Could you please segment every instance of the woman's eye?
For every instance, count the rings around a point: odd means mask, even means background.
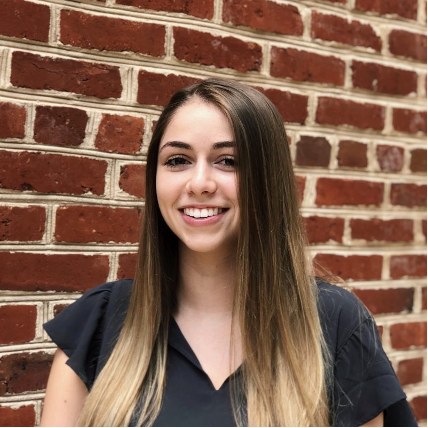
[[[170,168],[177,168],[182,165],[185,165],[179,161],[189,162],[185,159],[181,157],[177,157],[169,160],[165,163],[165,166],[167,166]],[[224,161],[233,163],[231,164],[233,165],[224,165],[228,168],[234,168],[235,166],[235,159],[231,158],[225,158],[220,161],[220,162],[224,162]],[[175,163],[176,161],[177,163],[177,164]]]
[[[222,164],[227,167],[231,168],[235,167],[235,159],[232,157],[226,157],[224,158],[219,161],[224,163]]]

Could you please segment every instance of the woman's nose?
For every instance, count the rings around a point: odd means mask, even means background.
[[[204,162],[199,162],[190,171],[190,176],[186,186],[187,191],[194,194],[199,195],[205,193],[213,193],[217,188],[217,186],[212,168],[208,163]]]

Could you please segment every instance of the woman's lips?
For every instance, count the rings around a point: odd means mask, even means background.
[[[186,215],[183,210],[179,210],[182,217],[186,224],[193,226],[204,226],[214,224],[221,220],[224,215],[226,214],[229,209],[225,209],[220,213],[219,214],[203,218],[196,218]]]

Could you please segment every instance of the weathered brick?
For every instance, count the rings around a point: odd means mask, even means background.
[[[273,1],[265,0],[223,0],[223,22],[231,24],[235,26],[244,26],[263,31],[289,35],[303,35],[303,21],[298,8],[292,5],[282,4]]]
[[[136,243],[138,239],[139,214],[137,208],[114,208],[103,206],[64,206],[57,209],[56,214],[55,240],[58,242],[79,243],[87,243],[91,242],[104,243],[114,242],[117,243]]]
[[[302,176],[295,176],[295,183],[297,191],[299,198],[300,203],[302,203],[304,196],[305,187],[306,181],[306,177]]]
[[[382,47],[382,40],[370,24],[354,20],[350,22],[345,18],[334,15],[328,15],[314,11],[312,13],[312,21],[311,34],[312,38],[316,38],[328,41],[334,41],[339,43],[348,45],[372,48],[377,52],[380,52]]]
[[[309,243],[326,243],[332,240],[341,243],[344,231],[344,218],[336,218],[313,216],[304,218],[304,222]]]
[[[138,92],[137,99],[138,103],[142,104],[163,106],[167,104],[174,93],[180,89],[184,88],[198,82],[200,79],[186,76],[170,74],[159,74],[141,70],[138,76]]]
[[[392,14],[400,16],[405,18],[417,20],[417,0],[356,0],[355,8],[362,11],[369,11],[374,12],[381,15],[388,15]]]
[[[296,165],[305,166],[311,166],[328,167],[330,160],[331,147],[329,143],[325,137],[320,137],[302,136],[297,143],[296,148]]]
[[[410,151],[411,154],[410,169],[413,172],[427,172],[427,150],[425,149],[415,149]]]
[[[35,409],[34,405],[23,405],[19,407],[12,407],[0,406],[0,419],[2,427],[30,427],[35,426]]]
[[[358,180],[322,177],[317,180],[316,189],[316,203],[318,206],[349,205],[372,205],[379,206],[383,200],[383,193],[384,185],[383,183]]]
[[[0,323],[3,327],[0,331],[0,344],[15,344],[24,343],[33,340],[35,336],[37,313],[37,306],[31,305],[5,305],[0,307]]]
[[[20,106],[10,103],[4,102],[0,102],[0,138],[23,138],[25,135],[25,131],[26,111],[25,107]]]
[[[409,207],[426,207],[427,201],[427,185],[418,185],[411,183],[391,183],[391,189],[390,196],[392,205],[399,205]]]
[[[411,278],[421,278],[426,277],[427,273],[427,260],[426,255],[412,255],[403,255],[391,256],[390,265],[390,275],[392,279]]]
[[[350,140],[343,140],[339,142],[339,148],[337,158],[338,162],[338,166],[342,167],[346,167],[365,168],[368,166],[367,149],[367,145],[363,143]]]
[[[119,254],[119,264],[117,276],[117,279],[133,278],[135,277],[135,273],[137,261],[137,253],[131,253],[127,254]]]
[[[29,152],[18,152],[0,151],[0,188],[4,188],[24,191],[28,190],[46,193],[64,193],[80,195],[89,193],[97,195],[104,195],[105,181],[105,176],[107,168],[107,162],[88,158]]]
[[[43,352],[32,353],[25,352],[6,355],[0,358],[0,395],[6,395],[27,392],[39,391],[45,389],[51,365],[54,356]]]
[[[394,68],[374,63],[363,62],[354,60],[352,63],[352,78],[353,86],[357,88],[365,89],[382,93],[396,95],[406,95],[417,92],[417,73],[413,71]]]
[[[333,275],[336,275],[345,280],[377,280],[381,279],[382,265],[383,257],[377,255],[365,256],[357,255],[345,256],[333,254],[316,254],[315,261],[330,270]]]
[[[409,404],[410,404],[412,410],[417,420],[417,421],[426,420],[427,418],[427,397],[426,395],[424,396],[419,396],[412,399]]]
[[[274,46],[271,50],[271,55],[270,72],[273,77],[284,78],[290,78],[297,81],[304,81],[320,83],[324,83],[343,86],[345,74],[345,62],[336,57],[320,55],[311,52],[303,51],[291,48],[282,49]]]
[[[79,109],[66,107],[36,106],[36,115],[34,127],[34,139],[36,142],[60,146],[70,146],[75,147],[84,142],[86,126],[89,118],[86,112]]]
[[[109,272],[109,260],[107,255],[59,254],[46,254],[15,252],[0,252],[0,264],[2,268],[2,274],[0,278],[0,289],[18,291],[49,291],[84,292],[97,285],[106,282]]]
[[[194,16],[199,18],[212,19],[214,10],[214,0],[156,0],[116,0],[116,4],[138,7],[144,9],[177,13],[183,13]]]
[[[397,372],[397,376],[402,386],[417,383],[422,381],[423,375],[423,358],[415,358],[413,359],[409,359],[403,360],[399,362]]]
[[[120,189],[133,196],[140,198],[145,198],[145,172],[146,168],[145,165],[131,164],[121,166],[119,184]]]
[[[50,14],[50,9],[47,5],[39,4],[21,0],[0,0],[0,8],[2,12],[2,18],[0,21],[0,34],[6,36],[39,41],[44,42],[48,42],[49,38]]]
[[[111,152],[129,154],[137,153],[141,147],[144,131],[144,118],[127,115],[121,115],[103,114],[98,130],[95,142],[95,146],[99,149],[104,151]]]
[[[108,65],[68,59],[57,58],[53,58],[46,56],[42,56],[31,53],[15,51],[12,55],[11,76],[11,82],[14,86],[33,89],[56,90],[96,97],[101,99],[112,98],[120,98],[122,91],[122,86],[120,73],[118,67]]]
[[[60,36],[60,40],[63,44],[90,49],[94,49],[112,51],[129,51],[159,57],[165,55],[165,39],[166,33],[165,26],[152,23],[147,23],[135,21],[88,14],[78,11],[66,10],[62,10],[60,23],[61,29]]]
[[[67,304],[56,304],[53,309],[53,311],[54,317],[58,315],[61,312],[67,307],[70,306]]]
[[[402,323],[391,325],[390,330],[391,344],[394,349],[408,349],[412,347],[427,347],[427,322],[409,322],[407,323]]]
[[[368,129],[381,130],[384,128],[385,114],[385,109],[383,106],[367,103],[359,103],[354,101],[328,97],[319,97],[316,115],[316,122],[323,125],[348,125],[362,129]]]
[[[427,132],[427,111],[416,111],[407,109],[393,108],[393,126],[395,130],[406,133],[414,134],[420,131],[426,134]]]
[[[27,242],[32,241],[39,241],[42,239],[45,230],[46,214],[45,208],[40,206],[18,207],[14,207],[0,206],[0,241],[23,241]]]
[[[411,58],[419,61],[426,62],[427,58],[427,36],[423,34],[412,33],[407,31],[394,29],[390,32],[389,39],[389,47],[390,51],[393,55]]]
[[[413,241],[413,220],[404,219],[383,220],[376,218],[367,220],[361,219],[350,219],[351,235],[352,239],[363,239],[367,241],[405,242],[409,242]]]
[[[377,160],[382,171],[397,172],[401,171],[404,165],[404,150],[402,147],[386,145],[377,145],[376,150]]]
[[[213,65],[218,68],[230,68],[241,72],[254,71],[260,71],[262,59],[262,50],[260,45],[252,42],[246,42],[237,38],[229,36],[228,37],[214,36],[209,33],[194,30],[186,28],[175,27],[173,31],[174,39],[174,52],[176,57],[181,60],[193,63],[198,63],[204,65]]]
[[[283,118],[284,122],[304,124],[308,115],[308,97],[300,94],[296,94],[276,89],[265,89],[258,87],[255,88],[265,95],[276,107]]]
[[[401,288],[399,289],[391,288],[389,289],[367,290],[357,289],[353,289],[354,294],[360,299],[361,299],[373,315],[392,313],[411,312],[413,307],[414,289],[412,288]]]

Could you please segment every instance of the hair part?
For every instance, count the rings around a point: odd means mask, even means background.
[[[208,79],[177,92],[161,114],[149,146],[146,173],[146,199],[136,273],[128,312],[114,350],[95,382],[78,421],[80,426],[128,426],[134,413],[139,412],[137,425],[152,425],[161,409],[166,376],[166,363],[169,320],[175,304],[175,292],[178,279],[178,240],[163,220],[157,201],[156,188],[157,159],[160,142],[171,119],[178,109],[195,97],[217,106],[226,116],[233,130],[236,147],[239,209],[241,218],[236,257],[236,276],[232,317],[240,324],[244,359],[240,376],[233,375],[230,381],[235,419],[239,426],[329,426],[329,412],[327,389],[331,365],[320,325],[317,304],[317,288],[305,248],[307,243],[299,211],[299,203],[284,124],[277,110],[265,96],[249,86],[222,79]],[[234,357],[231,345],[230,367]]]

